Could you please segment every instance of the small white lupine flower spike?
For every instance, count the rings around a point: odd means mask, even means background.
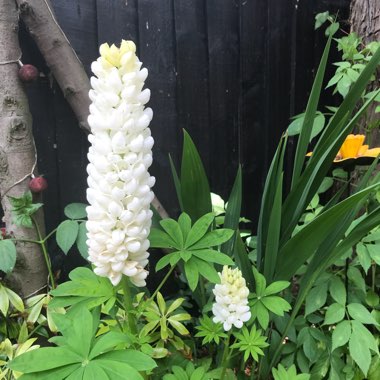
[[[152,162],[152,147],[154,142],[148,127],[153,115],[152,110],[143,106],[149,101],[150,93],[149,89],[142,90],[148,72],[146,68],[141,69],[141,63],[135,53],[137,48],[133,42],[123,40],[119,48],[105,44],[100,46],[100,56],[92,65],[92,71],[96,76],[91,78],[92,89],[89,94],[91,100],[89,122],[91,133],[88,138],[91,144],[88,155],[89,163],[87,168],[88,182],[87,198],[90,205],[87,209],[88,218],[87,227],[88,233],[89,259],[95,266],[94,272],[100,276],[108,277],[115,286],[120,282],[123,274],[129,277],[136,286],[145,286],[145,280],[148,274],[145,268],[148,263],[149,235],[152,215],[150,204],[154,196],[151,188],[156,180],[148,174],[148,169]]]
[[[249,289],[247,288],[245,279],[242,277],[242,273],[238,268],[232,269],[224,265],[222,273],[219,273],[221,283],[215,285],[213,292],[215,296],[215,302],[212,309],[214,316],[213,321],[217,323],[221,322],[225,331],[229,331],[233,325],[238,328],[243,327],[243,322],[247,322],[251,318],[251,314],[248,302]]]

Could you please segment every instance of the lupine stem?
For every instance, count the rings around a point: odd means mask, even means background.
[[[157,294],[165,283],[173,271],[175,267],[176,266],[172,266],[159,285],[156,289],[153,294],[150,298],[150,299],[154,299]]]
[[[132,298],[130,290],[130,282],[127,276],[123,276],[122,281],[123,295],[125,311],[126,311],[129,328],[131,333],[135,335],[137,334],[137,327],[135,317],[132,311],[133,311],[134,307],[133,308]]]
[[[228,364],[229,350],[229,343],[231,335],[231,330],[230,330],[226,339],[223,353],[221,363],[222,367],[222,371],[221,375],[220,380],[224,380],[224,379]]]

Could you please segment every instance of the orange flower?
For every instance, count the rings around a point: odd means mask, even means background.
[[[380,153],[380,148],[367,149],[370,147],[367,145],[363,145],[365,139],[365,135],[360,134],[356,135],[350,134],[346,138],[333,162],[337,162],[348,159],[355,159],[361,157],[377,157]]]
[[[334,163],[347,162],[355,161],[355,164],[367,165],[369,160],[376,158],[380,153],[380,147],[369,149],[369,145],[364,145],[365,135],[358,134],[358,135],[351,134],[347,136],[334,160]],[[310,152],[306,154],[309,157],[313,154]]]

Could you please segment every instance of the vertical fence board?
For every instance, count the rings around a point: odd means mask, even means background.
[[[210,162],[212,161],[209,152],[213,131],[210,127],[209,112],[208,69],[208,57],[207,36],[204,1],[202,0],[185,0],[178,2],[174,1],[176,45],[177,83],[178,129],[187,129],[195,140],[207,173],[211,172]]]
[[[225,198],[229,194],[238,165],[238,106],[239,84],[239,12],[238,3],[234,1],[222,2],[218,0],[210,0],[206,1],[207,11],[208,42],[209,60],[210,117],[212,132],[212,144],[210,152],[213,168],[211,175],[211,183],[214,190]]]
[[[264,170],[263,159],[266,155],[266,142],[264,138],[267,125],[264,111],[266,107],[265,99],[266,67],[266,39],[262,37],[267,34],[267,2],[263,0],[256,0],[250,1],[240,0],[240,82],[239,127],[240,160],[243,166],[243,209],[244,215],[249,215],[255,222],[258,218],[260,204],[257,200],[261,198],[264,182]]]
[[[176,208],[175,193],[167,154],[172,153],[174,160],[178,161],[179,131],[177,124],[176,93],[175,41],[174,34],[173,5],[172,0],[139,0],[138,4],[139,24],[139,56],[145,67],[149,68],[149,75],[145,86],[151,90],[152,95],[149,105],[154,112],[151,128],[155,141],[153,152],[154,161],[151,170],[157,179],[154,191],[166,208],[171,209]]]
[[[97,14],[98,36],[99,45],[106,42],[110,44],[114,43],[119,46],[121,39],[137,41],[138,37],[138,26],[137,3],[138,0],[118,1],[112,0],[96,0]]]

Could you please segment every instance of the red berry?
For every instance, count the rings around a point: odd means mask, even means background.
[[[6,238],[7,234],[6,228],[5,227],[1,227],[3,228],[0,228],[1,234],[3,238]]]
[[[40,176],[41,177],[36,177],[31,179],[29,183],[29,189],[34,193],[39,193],[47,189],[48,185],[48,184],[45,178]]]
[[[38,69],[34,66],[30,64],[24,64],[19,70],[18,74],[20,79],[24,82],[29,83],[34,81],[37,79],[39,74]]]

